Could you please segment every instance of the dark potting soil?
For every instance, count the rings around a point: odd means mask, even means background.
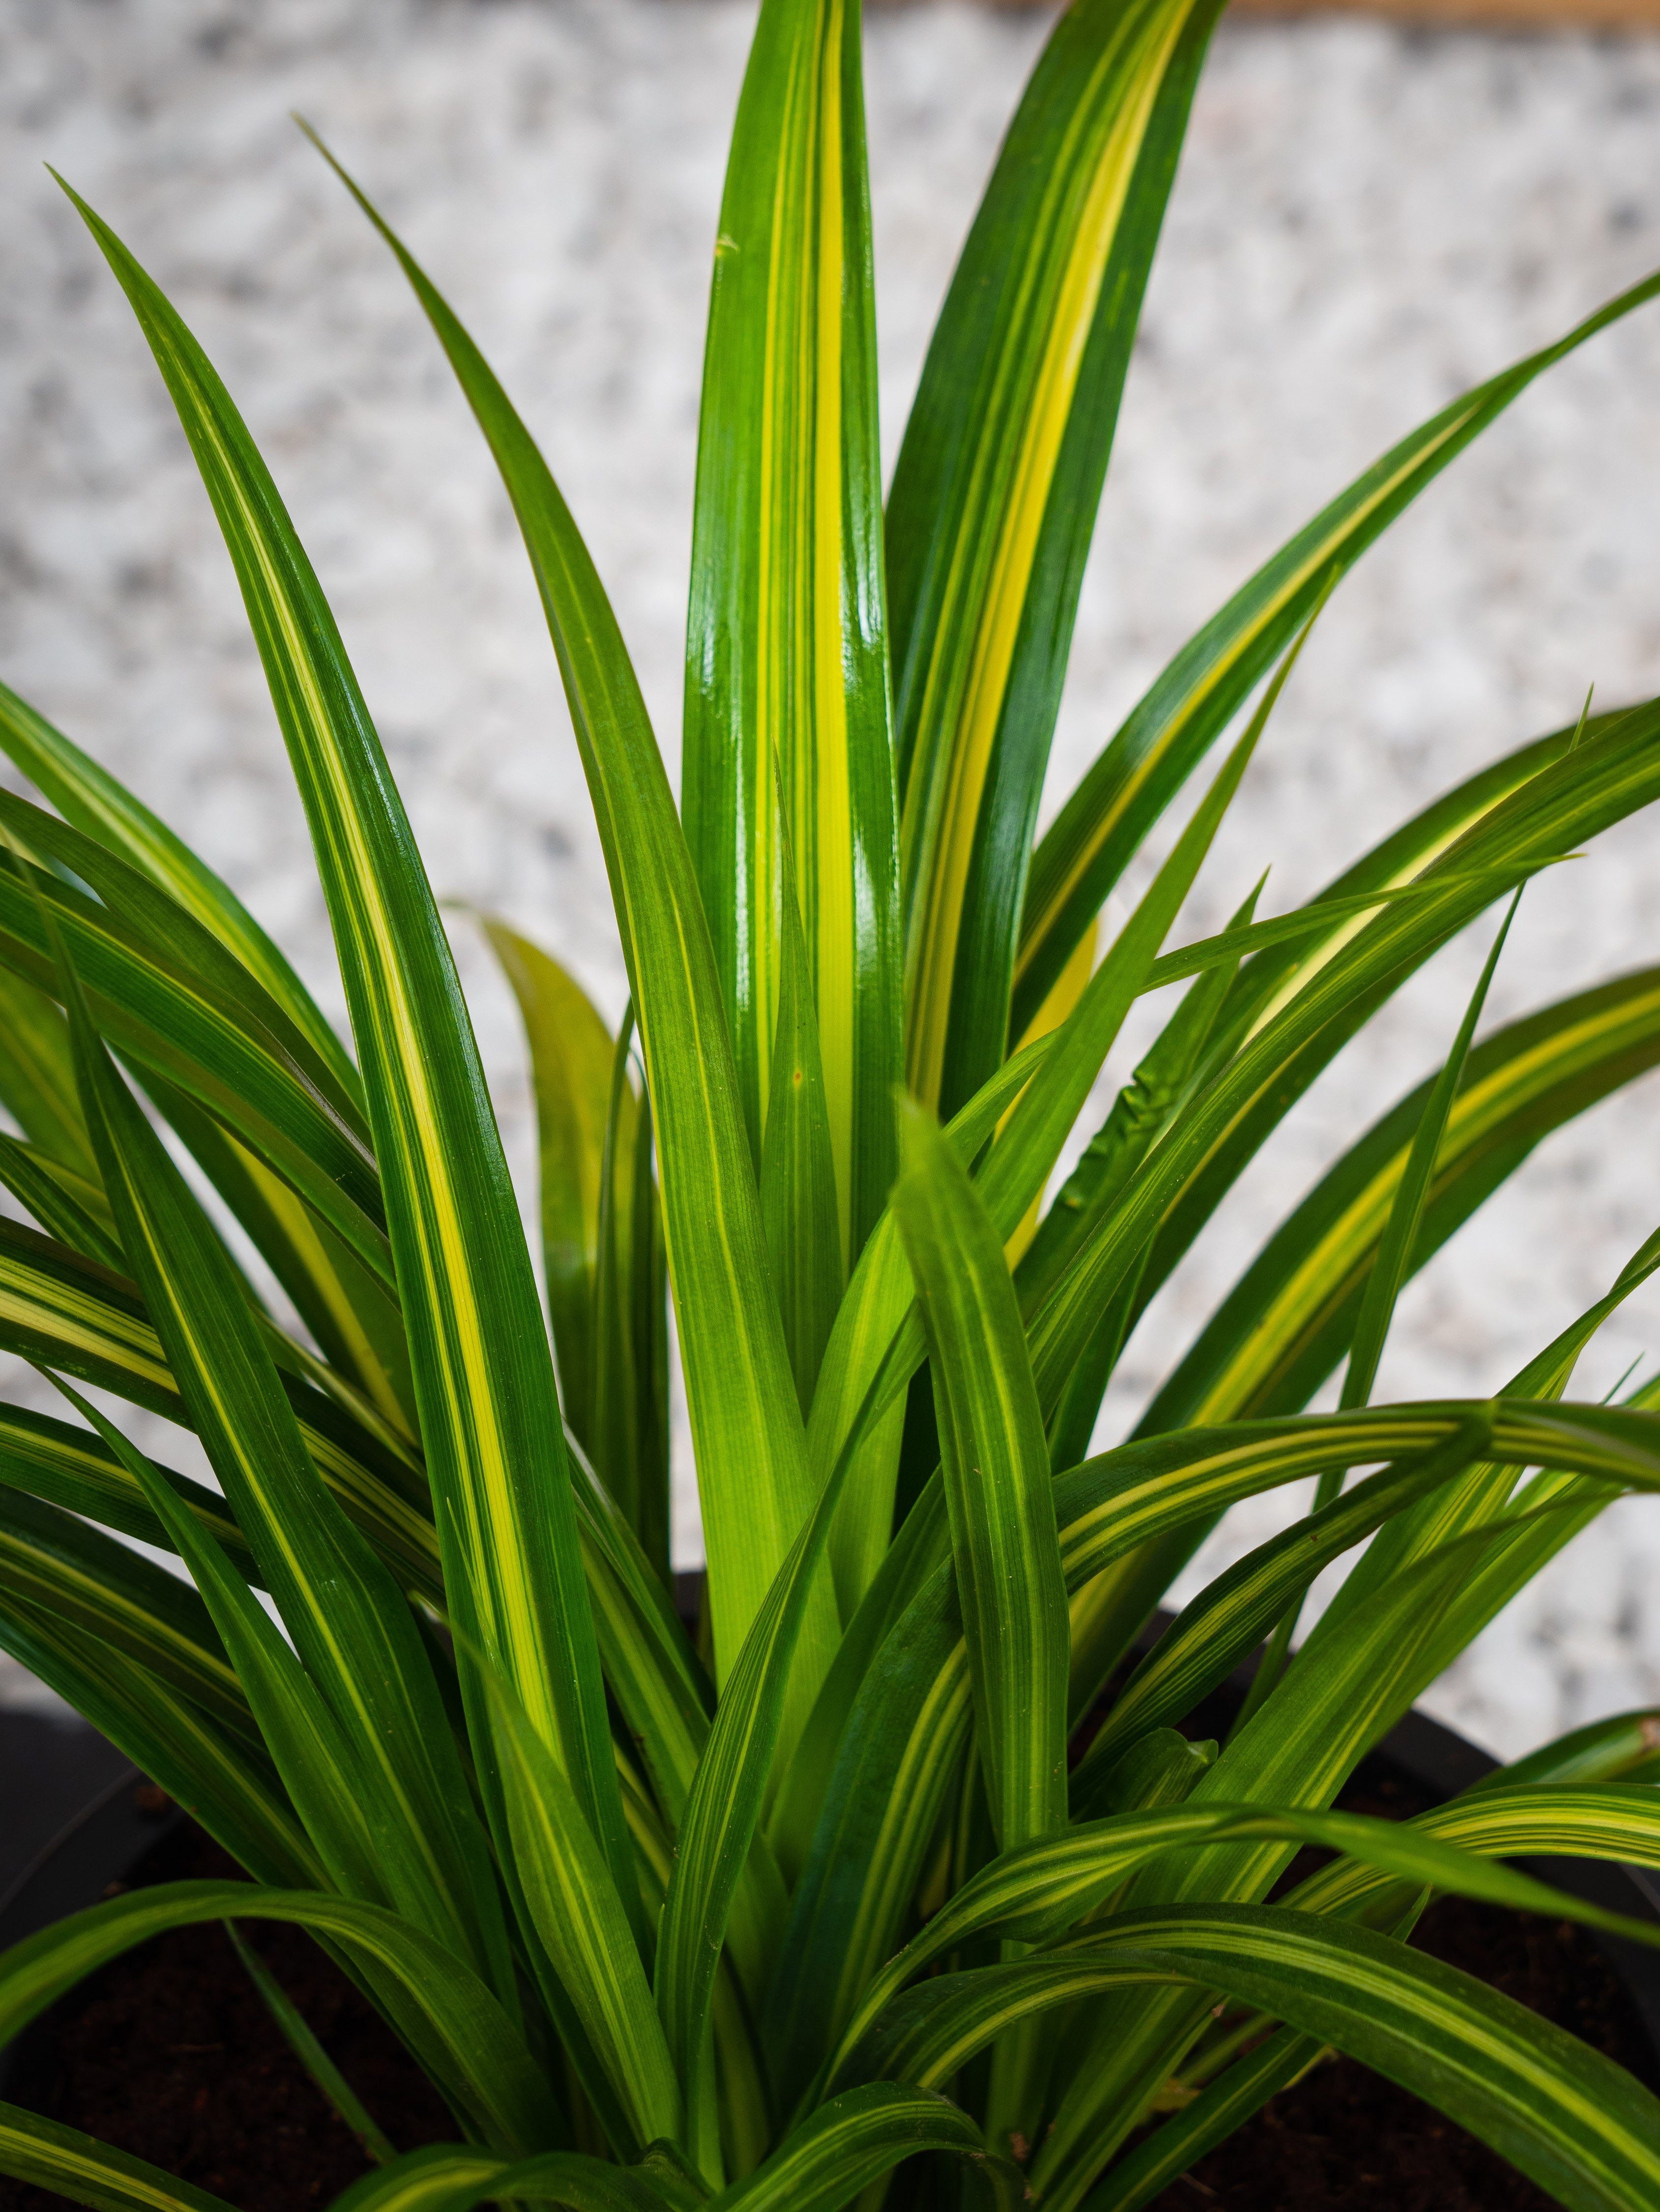
[[[127,2151],[250,2212],[294,2212],[330,2203],[370,2162],[284,2041],[220,1923],[172,1930],[112,1963],[64,2005],[41,2080],[17,2085],[19,2101]],[[239,1923],[376,2122],[400,2151],[460,2136],[442,2100],[367,2002],[300,1927],[250,1921]],[[189,1879],[243,1879],[241,1869],[192,1822],[176,1826],[140,1862],[129,1887]],[[0,2177],[0,2212],[74,2212],[62,2197]]]
[[[1151,2212],[1559,2212],[1558,2203],[1438,2111],[1351,2059],[1330,2056],[1153,2199]],[[1619,2062],[1651,2087],[1657,2086],[1653,2052],[1631,2000],[1586,1929],[1576,1924],[1443,1896],[1420,1919],[1413,1946],[1482,1980]],[[1380,1756],[1365,1762],[1338,1801],[1344,1809],[1399,1820],[1428,1809],[1433,1801]],[[1275,1886],[1275,1898],[1313,1870],[1325,1855],[1305,1851]]]
[[[215,2193],[242,2212],[296,2212],[326,2204],[368,2167],[365,2156],[283,2041],[219,1925],[170,1932],[114,1962],[64,2003],[44,2075],[16,2089],[20,2100]],[[1548,2212],[1554,2203],[1493,2154],[1419,2100],[1349,2060],[1325,2060],[1156,2199],[1154,2212]],[[1655,2087],[1652,2055],[1627,1996],[1586,1932],[1573,1925],[1444,1898],[1422,1919],[1415,1940],[1422,1948],[1484,1979],[1621,2062]],[[250,1922],[241,1924],[369,2112],[401,2151],[459,2134],[440,2098],[366,2001],[300,1929]],[[192,1824],[182,1824],[145,1856],[131,1883],[239,1876],[234,1863]],[[1424,1809],[1428,1801],[1383,1759],[1365,1764],[1341,1802],[1348,1808],[1400,1819]],[[70,2212],[62,2197],[0,2178],[0,2212]],[[1319,1862],[1304,1853],[1280,1885],[1282,1890]]]

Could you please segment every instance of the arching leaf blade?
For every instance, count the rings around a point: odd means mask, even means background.
[[[72,972],[65,977],[82,1098],[115,1216],[181,1395],[299,1656],[292,1669],[280,1661],[270,1678],[294,1708],[301,1665],[313,1692],[306,1705],[324,1705],[355,1781],[341,1804],[361,1805],[379,1862],[375,1889],[506,1992],[513,1989],[506,1931],[486,1844],[427,1653],[398,1583],[319,1480],[233,1263],[95,1035]],[[183,1503],[104,1419],[71,1393],[72,1402],[140,1483],[190,1565],[224,1636],[235,1608],[244,1651],[278,1643],[251,1597]],[[201,1577],[209,1565],[218,1569],[216,1598]]]
[[[1333,572],[1343,573],[1420,492],[1537,377],[1608,326],[1660,294],[1659,275],[1628,289],[1556,342],[1466,393],[1384,454],[1282,547],[1180,650],[1103,750],[1061,810],[1033,854],[1015,980],[1015,1018],[1038,1002],[1151,826],[1291,634]]]
[[[1224,1834],[1293,1837],[1342,1856],[1290,1894],[1287,1905],[1300,1911],[1351,1914],[1368,1898],[1399,1884],[1469,1896],[1514,1910],[1555,1912],[1628,1935],[1640,1927],[1645,1944],[1660,1943],[1660,1928],[1615,1915],[1492,1861],[1523,1851],[1546,1851],[1650,1865],[1660,1863],[1660,1812],[1651,1795],[1630,1786],[1621,1791],[1520,1790],[1479,1813],[1463,1802],[1404,1824],[1355,1814],[1269,1807],[1169,1805],[1086,1823],[1001,1855],[966,1885],[871,1984],[843,2035],[833,2068],[849,2059],[884,2009],[934,1963],[976,1937],[994,1934],[1052,1946],[1087,1917],[1125,1873],[1167,1852],[1192,1849]]]
[[[0,1220],[0,1346],[41,1365],[84,1381],[188,1428],[193,1424],[136,1285],[19,1224]],[[282,1377],[309,1452],[324,1481],[388,1561],[403,1587],[441,1601],[443,1587],[433,1524],[409,1498],[373,1445],[336,1407],[291,1370]],[[283,1340],[273,1328],[265,1340],[279,1358]]]
[[[39,1608],[9,1588],[0,1603],[0,1647],[58,1694],[208,1830],[257,1881],[322,1887],[328,1879],[324,1864],[269,1761],[250,1754],[196,1704],[128,1651],[120,1651],[79,1624],[69,1624],[55,1604]]]
[[[94,1635],[113,1651],[130,1654],[173,1690],[198,1705],[231,1739],[257,1755],[263,1747],[244,1694],[203,1603],[188,1586],[131,1549],[55,1506],[8,1489],[0,1492],[0,1586],[7,1602],[21,1600],[58,1619],[66,1632]]]
[[[0,1405],[0,1483],[94,1523],[164,1549],[168,1547],[165,1533],[144,1501],[142,1487],[95,1433],[11,1404]],[[257,1576],[257,1569],[221,1496],[151,1462],[152,1468],[178,1493],[231,1553],[245,1575]]]
[[[124,1259],[112,1234],[75,1193],[43,1156],[21,1141],[0,1133],[0,1182],[21,1203],[48,1236],[106,1268],[124,1273]]]
[[[284,955],[222,879],[127,788],[16,694],[0,684],[0,747],[68,822],[149,878],[232,951],[261,987],[300,1028],[337,1082],[361,1105],[360,1085],[347,1053]]]
[[[987,2157],[980,2131],[968,2115],[942,2095],[900,2082],[869,2082],[827,2100],[789,2133],[756,2172],[712,2199],[711,2212],[833,2212],[905,2158],[929,2149],[953,2153],[984,2163]]]
[[[1295,976],[1254,1013],[1247,1036],[1227,1044],[1233,1056],[1184,1109],[1143,1170],[1075,1249],[1066,1273],[1029,1325],[1034,1371],[1045,1409],[1051,1407],[1100,1311],[1155,1233],[1167,1237],[1172,1218],[1195,1186],[1204,1183],[1206,1209],[1212,1206],[1293,1098],[1373,1008],[1437,945],[1471,919],[1491,896],[1489,870],[1524,872],[1647,803],[1660,791],[1660,752],[1651,741],[1660,713],[1647,708],[1617,719],[1599,739],[1541,770],[1461,836],[1435,866],[1466,879],[1436,900],[1384,909],[1304,980]],[[1160,1254],[1154,1253],[1142,1290],[1148,1297]]]
[[[53,2191],[101,2212],[232,2212],[225,2200],[115,2147],[15,2106],[0,2104],[0,2170],[14,2179]]]
[[[551,1357],[517,1207],[449,946],[398,796],[333,618],[270,475],[223,385],[177,313],[106,225],[77,198],[75,203],[129,299],[176,405],[229,550],[310,825],[361,1062],[445,1561],[447,1601],[464,1636],[506,1673],[540,1731],[562,1758],[622,1887],[633,1875],[582,1574]],[[484,1741],[470,1666],[463,1664],[476,1735]]]
[[[1030,2011],[1118,1984],[1219,1990],[1361,2059],[1467,2126],[1574,2212],[1609,2212],[1651,2201],[1660,2186],[1660,2101],[1614,2062],[1486,1984],[1374,1931],[1271,1907],[1191,1905],[1179,1912],[1123,1915],[1090,1941],[1024,1962],[936,1980],[895,2007],[879,2049],[881,2068],[924,2084],[948,2075],[977,2045]],[[1075,2185],[1055,2201],[1075,2205],[1083,2191]]]
[[[1302,1522],[1255,1547],[1219,1576],[1187,1606],[1132,1674],[1072,1779],[1073,1805],[1080,1809],[1115,1759],[1146,1729],[1179,1721],[1256,1648],[1291,1600],[1299,1600],[1318,1572],[1421,1497],[1442,1489],[1481,1456],[1491,1430],[1478,1413],[1451,1438],[1423,1455],[1369,1478],[1345,1498],[1334,1497]]]
[[[457,1959],[391,1911],[346,1897],[215,1881],[189,1881],[133,1890],[56,1923],[0,1955],[0,2044],[10,2042],[57,1999],[100,1966],[167,1929],[222,1920],[269,1920],[297,1925],[339,1947],[364,1978],[420,2063],[453,2108],[500,2156],[520,2157],[558,2142],[562,2123],[545,2081],[519,2033],[487,1987]]]
[[[885,1608],[866,1600],[879,1619],[850,1685],[841,1685],[838,1723],[815,1749],[815,1814],[775,1972],[767,2036],[783,2096],[802,2093],[873,1977],[895,1950],[971,1727],[972,1694],[942,1507],[924,1540],[895,1545],[896,1588]],[[1248,1423],[1137,1440],[1057,1477],[1055,1487],[1063,1564],[1069,1593],[1162,1537],[1208,1525],[1231,1503],[1337,1465],[1370,1465],[1422,1455],[1454,1438],[1478,1408],[1458,1402]],[[1566,1464],[1610,1486],[1651,1486],[1660,1466],[1649,1420],[1621,1410],[1499,1403],[1493,1413],[1495,1452],[1509,1459]]]
[[[1353,1144],[1269,1240],[1181,1362],[1148,1412],[1149,1430],[1290,1410],[1311,1395],[1342,1358],[1360,1304],[1366,1267],[1404,1171],[1413,1137],[1434,1079],[1419,1085]],[[1644,970],[1572,996],[1502,1028],[1474,1048],[1449,1117],[1410,1264],[1421,1267],[1543,1135],[1660,1059],[1660,970]]]
[[[176,1085],[235,1133],[295,1188],[374,1273],[391,1274],[376,1164],[366,1139],[259,1019],[250,981],[233,997],[222,986],[163,960],[114,910],[7,854],[0,855],[0,963],[25,981],[51,991],[54,969],[41,903],[45,900],[82,976],[102,1031],[142,1068]]]
[[[416,1410],[407,1340],[394,1290],[383,1275],[373,1273],[286,1181],[186,1094],[151,1073],[143,1088],[247,1234],[292,1302],[332,1372],[325,1387],[338,1395],[341,1383],[356,1394],[356,1410],[403,1455],[413,1449]],[[424,1474],[416,1472],[405,1488],[424,1504],[427,1494]]]

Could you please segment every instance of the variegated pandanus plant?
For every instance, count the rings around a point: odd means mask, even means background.
[[[44,803],[0,796],[0,1092],[20,1133],[0,1139],[0,1176],[38,1227],[0,1222],[0,1340],[58,1384],[66,1417],[0,1408],[0,1640],[193,1814],[251,1877],[140,1887],[52,1925],[0,1959],[0,2036],[14,2037],[91,1971],[161,1929],[226,1919],[309,1929],[402,2038],[454,2114],[454,2142],[401,2155],[375,2131],[349,2212],[439,2212],[525,2202],[607,2212],[1002,2203],[1132,2212],[1331,2047],[1406,2085],[1583,2212],[1660,2205],[1660,2102],[1613,2062],[1411,1944],[1436,1891],[1610,1923],[1506,1863],[1539,1851],[1660,1866],[1645,1717],[1607,1722],[1409,1822],[1331,1811],[1354,1765],[1493,1616],[1615,1498],[1660,1486],[1660,1390],[1612,1406],[1570,1397],[1578,1353],[1660,1256],[1660,1239],[1489,1400],[1377,1405],[1372,1384],[1401,1287],[1548,1132],[1660,1060],[1660,969],[1624,975],[1475,1039],[1506,910],[1530,877],[1660,796],[1660,703],[1595,715],[1522,744],[1360,855],[1307,905],[1172,945],[1176,923],[1311,623],[1363,550],[1536,377],[1660,290],[1652,278],[1408,434],[1249,578],[1159,675],[1039,838],[1035,824],[1080,589],[1145,285],[1217,0],[1078,0],[1059,20],[1017,108],[940,316],[883,506],[857,0],[764,0],[717,229],[699,457],[679,805],[602,582],[530,432],[432,280],[362,196],[481,427],[524,538],[596,812],[633,999],[615,1039],[566,972],[502,921],[487,925],[524,1014],[540,1115],[543,1279],[526,1242],[445,931],[368,709],[313,569],[231,397],[179,315],[100,214],[70,195],[140,321],[221,523],[310,827],[351,1021],[348,1048],[229,887],[86,752],[6,692],[0,741]],[[1447,1057],[1342,1152],[1172,1368],[1133,1434],[1091,1455],[1104,1391],[1139,1316],[1316,1075],[1439,947],[1487,916],[1493,957]],[[50,2119],[3,2108],[0,2167],[94,2207],[209,2212],[218,2200]],[[672,1296],[708,1560],[700,1632],[682,1628],[669,1578],[668,1298]],[[1160,1598],[1231,1503],[1314,1478],[1313,1508],[1145,1638]],[[1174,986],[1162,1030],[1045,1210],[1045,1190],[1137,998]],[[1225,733],[1232,746],[1110,943],[1096,937],[1104,902]],[[191,1431],[215,1486],[152,1462],[78,1385]],[[1261,1647],[1239,1722],[1219,1749],[1176,1724]],[[1336,1601],[1296,1638],[1310,1582],[1354,1554]],[[1333,1856],[1275,1904],[1265,1898],[1306,1844]],[[276,1313],[232,1249],[254,1249],[290,1303]],[[289,2036],[348,2112],[310,2028]],[[1305,1410],[1341,1367],[1338,1410]]]

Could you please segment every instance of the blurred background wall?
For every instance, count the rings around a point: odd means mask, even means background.
[[[615,1019],[625,989],[597,843],[545,635],[494,471],[398,276],[287,115],[300,108],[331,139],[457,301],[545,444],[616,600],[672,769],[706,269],[752,0],[5,0],[1,7],[0,672],[148,799],[228,876],[336,1012],[324,917],[276,729],[221,544],[175,422],[112,279],[40,164],[50,160],[118,227],[189,318],[245,409],[332,599],[442,895],[500,909],[566,959]],[[1055,805],[1171,650],[1307,514],[1413,423],[1660,263],[1660,36],[1456,34],[1319,17],[1222,25],[1161,246],[1088,579],[1050,787]],[[1605,337],[1530,392],[1366,560],[1324,617],[1179,934],[1214,928],[1269,861],[1269,911],[1303,897],[1435,791],[1545,728],[1660,690],[1660,306]],[[1650,1080],[1558,1134],[1407,1294],[1378,1388],[1389,1395],[1488,1392],[1601,1291],[1660,1217],[1660,1089]],[[938,298],[1048,10],[1000,14],[954,3],[875,14],[867,43],[886,448],[891,459]],[[1483,1639],[1432,1702],[1499,1752],[1660,1692],[1660,1498],[1616,1506]],[[1098,1440],[1114,1439],[1252,1249],[1335,1153],[1445,1054],[1489,938],[1487,922],[1436,960],[1312,1094],[1133,1342]],[[1488,1024],[1660,954],[1660,852],[1643,818],[1530,887],[1490,1001]],[[463,969],[527,1207],[535,1203],[528,1098],[512,1005],[460,920]],[[1660,1297],[1611,1323],[1580,1371],[1587,1393],[1660,1356]],[[1233,1517],[1196,1565],[1205,1575],[1297,1510],[1288,1496]],[[682,1435],[680,1553],[700,1555],[690,1466]],[[1112,1059],[1108,1088],[1128,1074],[1145,1021]]]

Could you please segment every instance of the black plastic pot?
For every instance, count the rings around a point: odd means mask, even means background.
[[[0,1711],[0,1901],[4,1901],[59,1833],[111,1785],[132,1771],[129,1763],[108,1741],[67,1711]]]
[[[10,1881],[0,1899],[0,1951],[104,1897],[183,1815],[97,1732],[79,1720],[20,1727],[33,1717],[0,1716],[0,1780],[7,1807],[3,1862]],[[0,2099],[31,2107],[45,2088],[52,2059],[54,2008],[0,2053]],[[73,1992],[62,2002],[65,2008],[76,2003]]]

